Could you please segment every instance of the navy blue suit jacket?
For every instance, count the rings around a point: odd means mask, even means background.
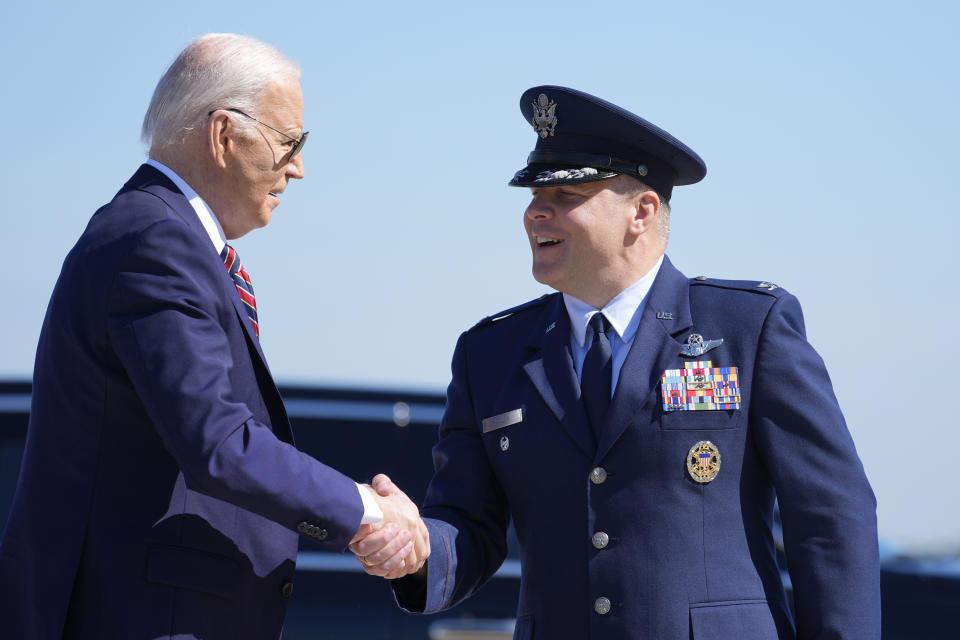
[[[519,538],[522,572],[516,640],[651,638],[659,640],[861,639],[879,639],[879,568],[874,496],[865,476],[821,359],[807,342],[798,300],[782,289],[757,288],[758,283],[687,279],[666,258],[649,294],[635,341],[625,362],[599,442],[595,443],[582,405],[570,350],[569,320],[559,293],[482,322],[461,336],[453,360],[453,375],[434,459],[436,471],[424,503],[432,545],[425,591],[412,578],[393,582],[400,604],[411,610],[437,611],[454,605],[478,589],[500,566],[506,554],[506,528],[512,518]],[[739,367],[740,410],[664,412],[660,389],[662,373],[692,360],[710,360],[715,367]],[[685,465],[689,449],[703,439],[714,443],[722,456],[718,477],[705,485],[693,481]],[[791,615],[776,564],[771,524],[775,496],[779,499],[789,571],[795,593],[796,619]],[[724,343],[697,359],[680,355],[691,332]]]
[[[30,421],[19,485],[0,550],[0,635],[23,640],[58,638],[145,640],[158,638],[259,639],[279,637],[298,545],[297,525],[305,521],[324,531],[328,548],[342,551],[359,526],[363,506],[353,481],[295,449],[285,409],[232,281],[188,201],[164,175],[145,164],[110,202],[98,211],[67,258],[49,304],[37,350]]]

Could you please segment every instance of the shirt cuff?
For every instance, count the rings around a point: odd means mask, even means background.
[[[356,483],[363,504],[364,512],[360,524],[372,524],[380,522],[383,518],[383,513],[376,501],[371,493],[372,489]]]

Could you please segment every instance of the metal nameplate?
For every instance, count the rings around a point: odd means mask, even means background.
[[[519,408],[486,418],[482,420],[482,432],[486,433],[506,427],[523,421],[523,409]]]

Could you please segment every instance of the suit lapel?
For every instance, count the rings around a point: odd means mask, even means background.
[[[523,367],[534,386],[567,433],[587,456],[592,459],[596,448],[579,395],[579,387],[569,346],[570,338],[569,318],[559,294],[555,294],[550,304],[546,306],[528,342],[535,352]]]
[[[134,188],[148,191],[158,196],[193,230],[209,242],[208,235],[192,205],[174,184],[160,171],[149,165],[142,165],[139,169],[123,188],[125,190]],[[210,258],[220,264],[218,268],[223,274],[223,281],[228,298],[232,303],[237,313],[238,318],[247,336],[249,344],[265,366],[266,360],[242,302],[234,284],[219,255],[213,250]]]
[[[229,290],[228,297],[232,302],[247,337],[248,344],[257,354],[262,362],[266,365],[266,359],[263,353],[260,345],[260,341],[254,330],[243,302],[240,297],[236,289],[236,285],[225,268],[223,270],[229,283]]]
[[[255,374],[275,431],[280,438],[292,442],[292,434],[281,396],[272,378],[258,339],[251,324],[233,281],[222,260],[211,244],[210,259],[218,264],[213,268],[222,274],[226,297],[232,302],[238,319],[245,333],[247,345],[254,363]],[[163,200],[186,224],[209,243],[209,237],[193,207],[171,180],[153,166],[143,164],[121,190],[140,189],[152,193]]]
[[[605,456],[620,437],[632,424],[636,417],[655,397],[656,388],[663,371],[674,361],[682,346],[676,337],[692,325],[687,278],[674,267],[665,255],[664,260],[649,293],[633,343],[620,372],[616,388],[597,450],[597,460]]]

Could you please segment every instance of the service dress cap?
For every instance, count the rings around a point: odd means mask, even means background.
[[[636,115],[611,103],[583,92],[559,86],[538,86],[527,90],[521,97],[520,108],[525,118],[533,127],[537,135],[535,148],[528,157],[527,166],[516,173],[510,182],[510,186],[545,187],[603,180],[623,174],[637,177],[669,201],[673,186],[691,184],[702,180],[706,173],[705,163],[695,152],[664,130]]]

